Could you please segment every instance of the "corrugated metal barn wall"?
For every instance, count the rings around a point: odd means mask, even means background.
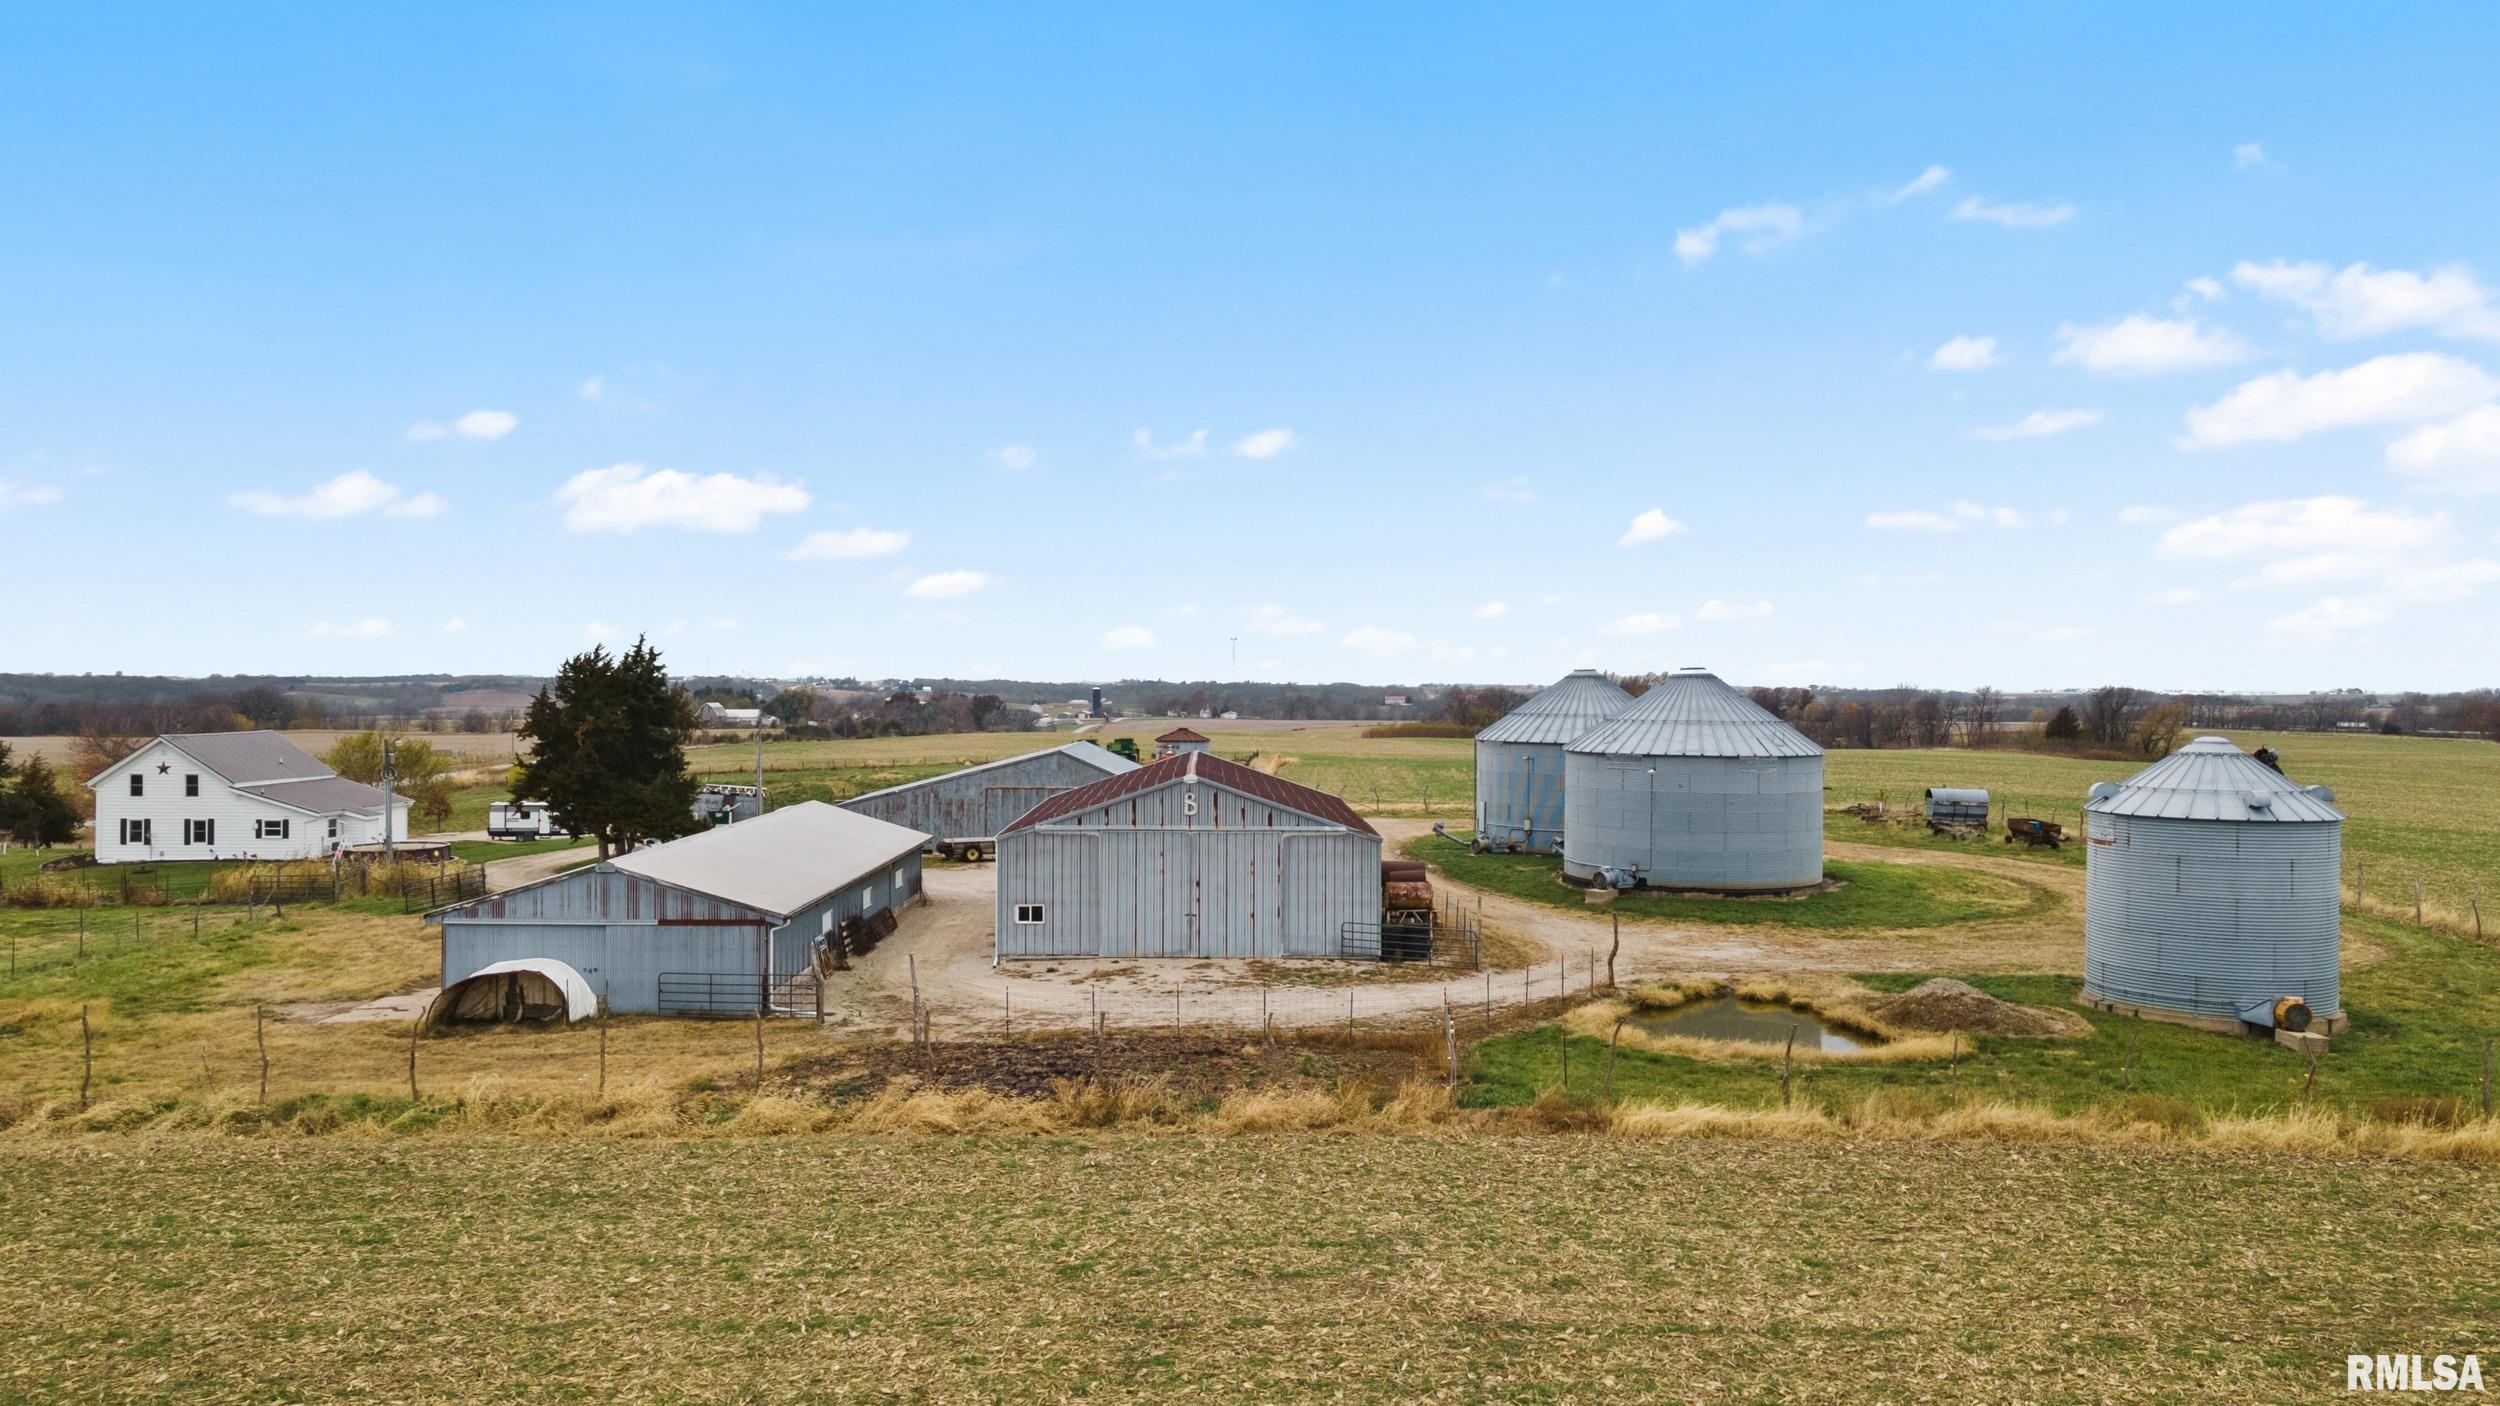
[[[752,975],[762,954],[771,971],[790,974],[808,965],[816,937],[849,916],[906,904],[922,891],[921,858],[907,853],[779,925],[756,910],[676,889],[630,874],[586,870],[506,895],[496,895],[444,915],[442,926],[443,975],[446,986],[498,960],[547,956],[573,965],[621,1013],[657,1013],[660,974]]]
[[[999,856],[998,931],[1001,956],[1204,957],[1334,956],[1340,949],[1344,924],[1380,922],[1380,837],[1343,829],[1205,782],[1164,787],[1002,837]],[[1042,904],[1043,922],[1018,923],[1016,909]]]
[[[1575,877],[1594,878],[1601,867],[1638,870],[1650,884],[1679,887],[1776,890],[1809,886],[1822,881],[1824,759],[1820,757],[1725,757],[1605,756],[1572,752],[1566,790],[1565,869]]]
[[[2091,813],[2088,817],[2085,990],[2112,1001],[2234,1019],[2253,1004],[2296,994],[2322,1015],[2340,1014],[2340,824],[2328,822],[2252,824]]]
[[[1050,796],[1103,779],[1104,771],[1053,749],[1001,765],[956,772],[841,803],[843,808],[927,833],[941,841],[996,837],[1013,821]]]

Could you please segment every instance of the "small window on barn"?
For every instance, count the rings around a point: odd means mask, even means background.
[[[144,777],[138,773],[132,773],[129,778],[129,794],[134,797],[144,796]]]
[[[200,777],[196,774],[185,774],[185,797],[196,798],[200,793]]]
[[[1014,921],[1021,925],[1036,925],[1044,922],[1044,904],[1016,904]]]

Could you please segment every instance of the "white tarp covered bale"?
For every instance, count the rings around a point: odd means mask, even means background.
[[[444,988],[429,1007],[424,1022],[429,1026],[444,1023],[495,1023],[560,1019],[570,1022],[596,1016],[598,998],[582,975],[568,963],[548,958],[531,958],[496,962]]]

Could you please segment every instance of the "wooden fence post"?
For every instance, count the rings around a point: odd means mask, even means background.
[[[81,1011],[82,1053],[82,1077],[79,1106],[82,1112],[89,1107],[92,1072],[92,1033],[88,1006],[82,1004]]]
[[[1607,988],[1611,991],[1617,989],[1616,960],[1620,947],[1620,912],[1609,912],[1612,919],[1612,939],[1607,960]]]
[[[912,1042],[916,1048],[921,1043],[922,1015],[921,997],[916,974],[916,954],[907,954],[912,1001],[911,1027],[912,1031]]]
[[[763,1075],[765,1050],[763,1020],[763,1004],[759,1002],[753,1018],[753,1029],[755,1049],[755,1086],[760,1092]]]
[[[1618,1017],[1610,1034],[1604,1077],[1604,1095],[1610,1106],[1615,1102],[1614,1083],[1615,1060],[1621,1030],[1628,1017]]]
[[[606,1070],[608,1000],[603,979],[603,988],[597,1004],[597,1040],[598,1052],[597,1075],[597,1094],[604,1098],[605,1074]]]
[[[1949,1086],[1958,1089],[1959,1033],[1957,1029],[1952,1034],[1948,1076]]]
[[[411,1101],[420,1099],[417,1072],[418,1039],[422,1024],[422,1016],[411,1021],[407,1060],[407,1070]]]
[[[2415,921],[2418,927],[2423,921],[2423,890],[2422,881],[2417,873],[2414,886],[2415,890]]]
[[[1459,1069],[1455,1032],[1455,1016],[1445,990],[1444,995],[1444,1040],[1448,1082],[1454,1087],[1458,1083]]]
[[[264,1030],[264,1007],[255,1003],[255,1037],[259,1058],[259,1082],[258,1103],[265,1105],[267,1101],[269,1062]]]
[[[2483,1043],[2482,1054],[2481,1109],[2485,1119],[2490,1118],[2493,1108],[2492,1097],[2493,1039],[2487,1036]]]
[[[1781,1099],[1783,1108],[1789,1107],[1791,1099],[1791,1077],[1796,1026],[1792,1024],[1788,1033],[1786,1045],[1784,1049],[1781,1079]]]

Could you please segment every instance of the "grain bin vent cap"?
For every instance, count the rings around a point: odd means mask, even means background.
[[[2196,739],[2114,787],[2105,782],[2094,787],[2086,809],[2094,814],[2158,818],[2258,823],[2336,823],[2346,818],[2324,798],[2278,774],[2224,738],[2208,735]]]

